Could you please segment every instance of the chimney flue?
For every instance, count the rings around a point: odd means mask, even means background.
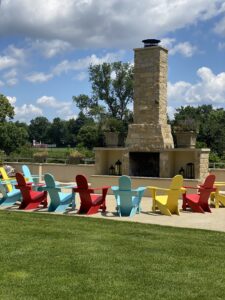
[[[157,39],[146,39],[141,41],[144,43],[144,48],[147,47],[149,47],[158,46],[158,45],[161,41]]]

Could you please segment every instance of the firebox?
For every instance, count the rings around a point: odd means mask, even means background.
[[[129,160],[130,172],[129,172],[131,176],[150,177],[159,177],[159,169],[160,171],[159,159],[160,155],[156,152],[130,152],[129,155]]]

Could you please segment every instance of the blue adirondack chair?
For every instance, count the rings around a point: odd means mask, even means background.
[[[43,190],[48,191],[50,198],[50,204],[47,211],[51,212],[55,211],[56,212],[65,212],[68,207],[72,205],[72,209],[75,209],[75,193],[67,193],[61,192],[61,187],[57,186],[54,178],[53,175],[47,173],[47,174],[44,175],[44,179],[46,184],[46,186],[41,188]],[[69,188],[71,189],[75,187],[73,186],[63,186],[64,189]]]
[[[119,179],[119,186],[112,186],[111,188],[115,196],[117,204],[117,209],[119,216],[133,216],[137,213],[139,213],[141,209],[140,206],[141,199],[144,193],[145,189],[145,187],[140,187],[136,189],[132,189],[131,186],[131,180],[129,176],[122,175]]]
[[[39,177],[40,179],[39,175],[32,175],[28,166],[26,165],[22,165],[22,170],[23,174],[26,179],[26,181],[27,181],[33,184],[33,188],[32,189],[34,190],[41,191],[41,187],[45,185],[43,183],[39,183]]]
[[[19,190],[15,189],[9,192],[7,192],[7,186],[6,188],[7,182],[8,181],[4,182],[0,181],[0,193],[2,194],[2,198],[0,198],[0,205],[5,206],[10,206],[14,204],[18,201],[21,201],[21,192]]]

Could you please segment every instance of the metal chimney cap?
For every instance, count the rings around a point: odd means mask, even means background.
[[[144,47],[148,47],[157,46],[161,41],[157,39],[146,39],[141,41],[144,43]]]

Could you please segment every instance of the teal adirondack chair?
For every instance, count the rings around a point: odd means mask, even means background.
[[[65,212],[68,207],[72,205],[72,209],[75,209],[75,193],[67,193],[61,192],[61,187],[57,186],[54,178],[53,175],[47,173],[47,174],[44,175],[44,181],[45,179],[46,186],[41,188],[43,190],[48,191],[50,198],[51,201],[49,206],[48,209],[49,212],[54,212],[52,211],[59,212]],[[69,188],[71,189],[75,187],[73,186],[63,186],[64,189]]]
[[[112,186],[111,188],[115,196],[117,204],[117,209],[119,216],[133,216],[137,213],[139,213],[141,209],[140,206],[141,199],[144,193],[145,189],[145,187],[140,187],[136,189],[132,189],[131,186],[131,180],[129,176],[122,175],[119,179],[119,186]]]
[[[8,181],[6,182],[5,183],[0,181],[0,193],[2,194],[2,198],[0,198],[0,205],[3,206],[10,206],[14,204],[18,201],[21,201],[21,192],[19,190],[15,189],[9,192],[7,192],[7,188],[6,186]]]

